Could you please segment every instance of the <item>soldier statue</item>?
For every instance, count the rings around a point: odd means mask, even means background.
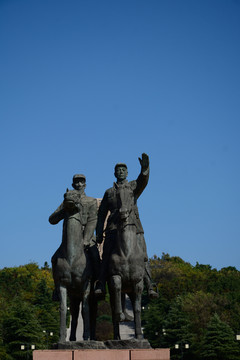
[[[149,157],[144,152],[139,160],[141,167],[141,171],[137,179],[132,181],[128,182],[127,178],[128,172],[127,165],[123,163],[116,164],[114,174],[116,178],[116,182],[114,182],[113,187],[109,188],[105,193],[98,211],[98,219],[96,229],[96,239],[99,244],[103,242],[103,236],[105,230],[105,236],[103,250],[102,262],[99,276],[95,286],[95,295],[99,297],[99,298],[104,297],[106,280],[108,275],[108,271],[109,259],[114,250],[117,234],[117,226],[120,218],[128,217],[128,223],[135,224],[137,240],[140,245],[141,250],[144,255],[144,264],[145,268],[144,275],[144,282],[147,288],[149,297],[153,298],[159,296],[153,289],[150,271],[148,264],[148,258],[143,228],[139,216],[137,204],[137,200],[147,185],[149,177]],[[109,211],[110,213],[107,222],[106,229],[104,230],[104,224]],[[127,206],[124,208],[123,204]]]
[[[90,261],[92,270],[92,277],[95,278],[99,272],[99,266],[100,260],[98,250],[94,239],[94,235],[97,219],[97,200],[85,195],[86,177],[82,174],[75,174],[73,178],[72,186],[74,190],[69,191],[69,195],[71,192],[75,195],[76,201],[76,205],[72,202],[67,201],[66,196],[68,192],[65,195],[65,199],[61,204],[49,217],[49,222],[54,225],[58,223],[59,221],[64,220],[63,231],[63,240],[66,235],[66,226],[68,220],[72,218],[76,220],[75,224],[76,224],[74,232],[78,231],[77,223],[81,223],[81,233],[77,234],[79,241],[83,237],[84,250]],[[65,242],[64,240],[52,257],[51,262],[52,260],[53,275],[55,275],[55,268],[58,269],[57,263],[66,256],[64,246]],[[58,276],[54,276],[55,285],[55,289],[53,293],[53,300],[59,301],[59,276],[57,273]],[[76,249],[73,249],[73,255],[75,255]]]

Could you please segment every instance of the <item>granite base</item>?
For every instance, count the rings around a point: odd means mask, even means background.
[[[96,349],[66,350],[62,350],[35,350],[33,353],[33,360],[170,360],[170,349]]]
[[[53,350],[35,350],[33,353],[33,360],[170,360],[170,349],[152,349],[148,341],[144,339],[142,340],[133,339],[129,340],[109,340],[104,342],[96,341],[65,342],[55,344]]]

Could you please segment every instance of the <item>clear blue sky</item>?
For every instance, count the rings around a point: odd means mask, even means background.
[[[240,267],[240,31],[240,1],[226,0],[100,0],[0,0],[0,110],[1,128],[0,137],[1,169],[1,238],[0,267],[18,266],[33,261],[42,266],[45,260],[49,262],[61,239],[62,223],[52,227],[48,222],[48,218],[61,202],[66,188],[71,186],[73,173],[84,173],[87,178],[87,195],[100,198],[114,181],[113,169],[116,162],[127,162],[129,170],[129,180],[136,179],[140,169],[138,158],[143,151],[149,154],[151,169],[149,184],[139,200],[139,210],[145,233],[149,257],[166,253],[180,257],[194,265],[198,262],[220,268],[230,266]]]

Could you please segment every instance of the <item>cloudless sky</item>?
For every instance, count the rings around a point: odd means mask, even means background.
[[[219,268],[230,266],[240,267],[240,31],[240,1],[234,0],[60,0],[0,0],[0,108],[1,200],[0,204],[1,236],[0,267],[20,266],[34,260],[41,266],[51,258],[61,241],[62,223],[53,226],[48,223],[48,217],[62,201],[66,188],[71,186],[73,173],[84,173],[87,178],[86,195],[100,198],[114,181],[114,165],[118,162],[127,162],[130,180],[136,179],[140,170],[138,158],[144,151],[150,156],[150,181],[138,202],[141,220],[144,228],[149,257],[167,252],[172,256],[179,256],[193,265],[197,262]]]

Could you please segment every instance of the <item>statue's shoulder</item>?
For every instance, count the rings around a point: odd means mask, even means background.
[[[114,192],[115,194],[115,188],[113,187],[110,188],[105,191],[106,196],[107,195],[108,196],[113,194]]]

